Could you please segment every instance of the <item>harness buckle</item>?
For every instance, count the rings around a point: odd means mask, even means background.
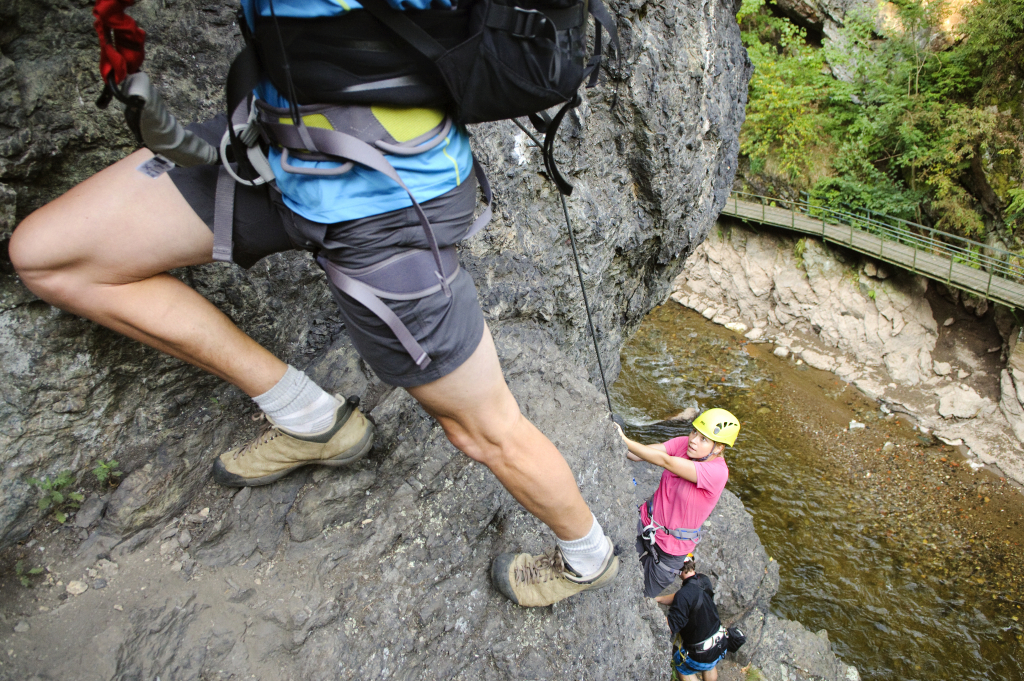
[[[518,7],[513,7],[514,17],[514,25],[511,31],[511,35],[516,38],[525,39],[533,39],[537,37],[539,30],[543,28],[548,21],[547,17],[539,11],[534,9],[525,9]]]

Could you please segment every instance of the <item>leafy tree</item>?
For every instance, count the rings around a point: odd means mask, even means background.
[[[769,11],[762,0],[746,0],[739,14],[745,41],[756,71],[751,83],[747,122],[741,135],[741,150],[750,158],[752,172],[778,171],[796,187],[810,187],[813,200],[838,207],[862,208],[934,224],[938,228],[975,238],[984,238],[987,224],[1004,224],[1009,232],[1024,228],[1024,129],[1020,123],[1024,97],[1024,0],[979,0],[957,11],[948,0],[894,0],[879,14],[848,15],[839,39],[819,50],[807,44],[803,33]],[[813,177],[810,158],[829,157],[826,177]],[[829,69],[842,78],[828,77]]]
[[[812,149],[820,142],[819,129],[827,122],[819,115],[819,108],[827,93],[828,81],[823,72],[825,55],[805,44],[805,32],[784,19],[773,16],[765,10],[765,0],[745,0],[737,17],[744,27],[748,52],[756,67],[749,86],[749,99],[746,112],[747,122],[741,134],[741,151],[749,156],[755,169],[761,169],[770,158],[779,171],[796,182],[808,172]]]

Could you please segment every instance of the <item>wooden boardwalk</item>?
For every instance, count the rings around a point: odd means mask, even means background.
[[[814,235],[940,282],[1015,308],[1024,308],[1024,285],[995,272],[973,267],[957,260],[953,255],[940,252],[933,248],[919,248],[882,237],[849,225],[829,223],[801,212],[757,202],[742,200],[732,195],[721,213],[745,220],[774,226]]]

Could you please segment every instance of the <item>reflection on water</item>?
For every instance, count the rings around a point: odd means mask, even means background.
[[[617,410],[631,425],[628,435],[642,442],[661,441],[686,432],[678,425],[661,421],[689,406],[729,408],[745,425],[735,448],[726,455],[730,465],[730,487],[752,514],[762,543],[781,567],[781,585],[772,607],[778,616],[799,621],[813,631],[825,628],[840,658],[859,669],[864,680],[1024,679],[1019,628],[1007,609],[1014,605],[995,602],[969,567],[973,555],[946,550],[925,560],[901,538],[899,522],[912,523],[913,513],[887,521],[880,519],[879,505],[887,502],[845,475],[843,457],[825,457],[816,443],[796,428],[811,410],[826,411],[846,386],[818,392],[818,399],[781,399],[789,381],[801,381],[801,371],[787,363],[758,359],[744,351],[743,339],[670,302],[652,313],[622,352],[622,372],[612,391]],[[657,474],[635,468],[640,484],[653,485]],[[775,408],[782,401],[790,405],[784,415]]]

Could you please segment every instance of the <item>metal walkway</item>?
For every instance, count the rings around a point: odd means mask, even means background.
[[[895,218],[870,214],[863,216],[797,201],[733,192],[721,214],[814,235],[951,286],[1015,308],[1024,308],[1024,256]]]

